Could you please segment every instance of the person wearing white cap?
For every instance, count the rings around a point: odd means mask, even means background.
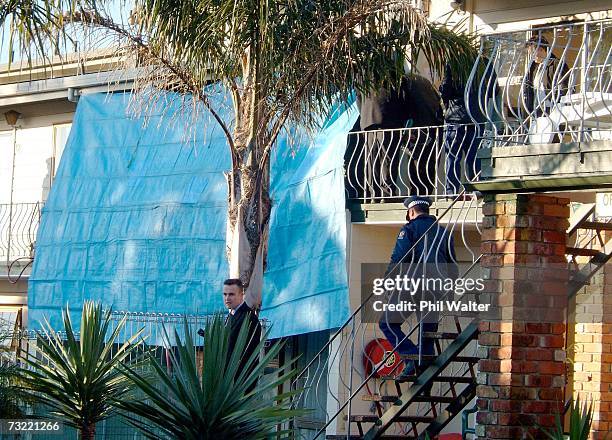
[[[445,266],[449,272],[449,276],[456,276],[457,269],[453,238],[441,225],[433,225],[437,221],[435,217],[429,214],[430,198],[414,196],[404,200],[404,205],[407,209],[406,223],[399,232],[386,274],[386,276],[397,271],[400,264],[410,267],[410,271],[415,271],[416,264],[428,265]],[[399,317],[385,312],[379,322],[380,328],[389,342],[393,345],[400,355],[411,355],[418,354],[419,348],[407,337],[401,328],[404,316]],[[426,319],[422,319],[422,332],[436,332],[438,327],[436,314],[429,314]],[[434,340],[429,338],[422,338],[421,353],[425,355],[434,355]],[[405,368],[399,377],[403,377],[413,374],[415,370],[414,362],[407,360]],[[420,238],[427,233],[424,239]]]

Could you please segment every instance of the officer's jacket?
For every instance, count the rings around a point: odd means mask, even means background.
[[[408,263],[417,262],[447,264],[454,266],[456,261],[454,247],[454,242],[452,237],[446,229],[438,225],[434,226],[427,234],[427,237],[419,241],[419,239],[436,220],[433,216],[422,214],[413,220],[405,224],[400,231],[393,251],[387,273],[389,273],[397,263]],[[426,251],[426,258],[422,257]]]

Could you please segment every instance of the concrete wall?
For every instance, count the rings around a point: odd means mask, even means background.
[[[473,20],[472,29],[478,33],[507,31],[524,29],[532,25],[557,22],[563,20],[573,19],[588,20],[610,17],[610,2],[605,0],[562,1],[546,0],[468,0],[468,10],[473,13]]]

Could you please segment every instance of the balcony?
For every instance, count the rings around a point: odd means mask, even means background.
[[[25,266],[33,256],[33,251],[38,227],[40,222],[41,205],[40,201],[35,203],[26,203],[0,204],[0,261],[5,262],[7,267],[14,263],[17,266]]]
[[[412,195],[428,196],[432,199],[434,212],[446,209],[452,200],[463,193],[465,182],[476,182],[480,175],[480,166],[475,154],[482,144],[486,144],[489,133],[486,124],[458,124],[452,126],[448,125],[369,131],[349,132],[345,157],[345,180],[346,196],[352,211],[353,222],[376,221],[404,221],[405,209],[402,203],[405,198]],[[469,205],[476,206],[475,197],[463,194],[463,201],[455,204],[454,209],[460,210]],[[480,221],[474,217],[473,222]]]
[[[490,35],[482,38],[479,59],[475,65],[466,88],[466,96],[478,96],[471,103],[471,111],[484,115],[490,135],[481,145],[478,154],[482,171],[479,181],[468,188],[484,191],[501,191],[560,189],[583,189],[612,186],[612,57],[610,45],[612,38],[612,20],[602,20],[533,28],[525,31]],[[482,75],[493,70],[496,75]]]
[[[473,190],[502,192],[586,189],[612,187],[612,49],[612,19],[535,28],[518,32],[489,35],[482,38],[479,55],[466,86],[465,94],[468,111],[479,123],[372,131],[353,132],[348,135],[345,162],[346,196],[353,209],[353,221],[378,220],[397,220],[404,210],[400,202],[409,195],[427,195],[434,199],[434,206],[442,208],[466,188],[469,195]]]

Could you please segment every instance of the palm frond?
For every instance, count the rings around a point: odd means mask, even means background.
[[[22,360],[28,368],[21,370],[21,376],[29,385],[23,389],[31,398],[48,406],[51,410],[51,415],[78,429],[95,424],[114,413],[112,401],[119,396],[123,396],[130,391],[131,384],[124,376],[118,366],[130,360],[135,361],[139,358],[136,351],[142,343],[142,329],[122,343],[116,342],[125,322],[124,318],[110,335],[111,311],[104,312],[101,305],[88,301],[83,304],[80,331],[78,335],[74,328],[67,306],[63,313],[65,339],[46,322],[38,334],[34,354],[24,356]]]
[[[560,414],[556,414],[556,423],[554,428],[545,428],[539,427],[542,433],[550,440],[588,440],[590,436],[590,431],[593,419],[593,403],[585,404],[578,398],[570,403],[569,411],[570,415],[569,420],[569,430],[567,434],[565,433],[563,420]]]

